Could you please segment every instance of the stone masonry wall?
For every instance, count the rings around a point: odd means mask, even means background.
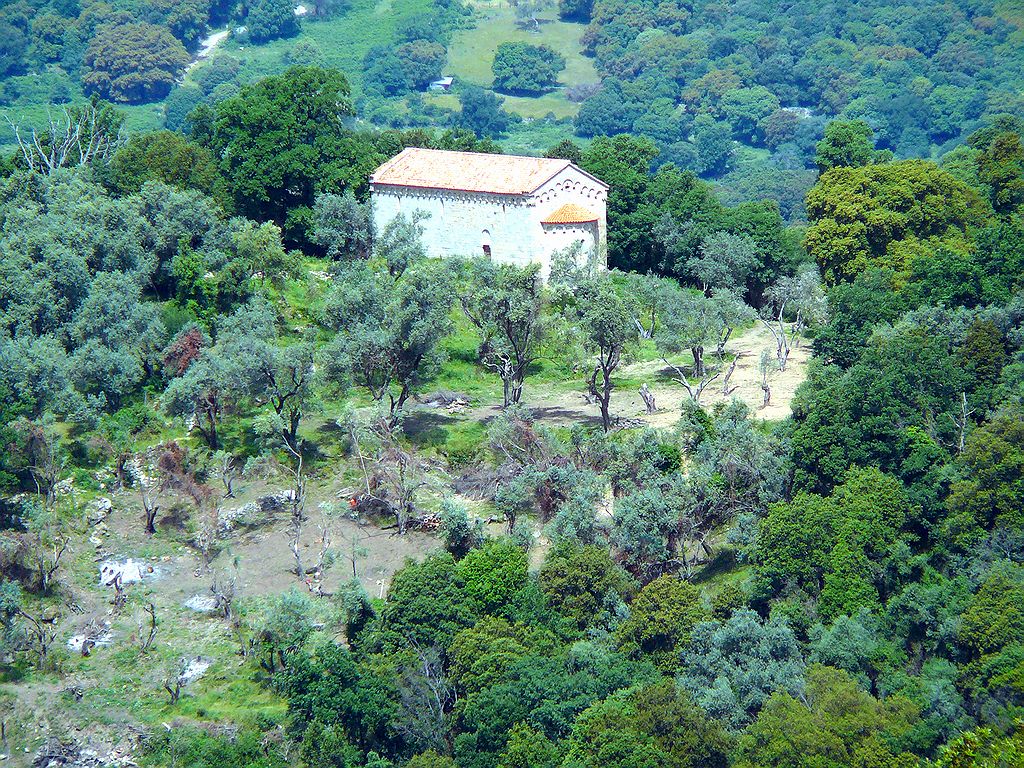
[[[504,195],[381,185],[372,187],[373,218],[378,233],[400,212],[410,218],[417,209],[429,215],[421,222],[424,244],[429,254],[436,257],[475,256],[484,254],[486,244],[494,261],[523,265],[540,262],[544,277],[548,275],[550,254],[581,239],[587,252],[596,246],[599,260],[604,265],[606,190],[582,173],[570,166],[529,195]],[[598,224],[541,225],[542,221],[565,203],[575,203],[599,215]]]

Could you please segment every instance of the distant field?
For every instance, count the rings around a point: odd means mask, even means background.
[[[326,66],[343,71],[357,93],[361,86],[362,60],[371,47],[392,41],[397,27],[408,19],[429,12],[432,0],[353,0],[351,7],[340,17],[322,21],[303,21],[301,33],[296,37],[274,41],[258,46],[241,46],[229,39],[217,51],[228,53],[243,60],[243,74],[251,80],[283,71],[285,67],[283,56],[304,38],[315,42],[322,51]]]
[[[280,73],[288,66],[283,56],[303,38],[314,42],[322,49],[325,65],[341,70],[349,80],[357,94],[361,86],[362,60],[371,47],[393,39],[396,27],[409,18],[429,12],[432,0],[353,0],[350,10],[338,18],[321,21],[304,21],[299,36],[258,45],[242,45],[231,39],[224,41],[213,55],[228,53],[242,61],[241,78],[250,82],[265,76]],[[46,125],[48,110],[59,114],[62,106],[49,107],[43,94],[28,102],[0,108],[0,151],[7,152],[16,148],[14,136],[8,124],[8,119],[28,130]],[[125,127],[130,133],[158,129],[163,123],[163,101],[149,104],[117,107],[126,115]],[[84,102],[85,98],[76,85],[71,96],[73,102]],[[201,68],[201,64],[186,76],[186,82]]]
[[[338,18],[322,21],[304,21],[298,36],[258,45],[241,44],[230,38],[220,44],[213,55],[228,54],[241,61],[240,80],[249,82],[283,71],[287,66],[284,57],[301,40],[313,41],[321,50],[325,65],[344,72],[357,96],[361,89],[362,60],[371,47],[394,38],[395,29],[407,19],[429,12],[432,0],[354,0],[349,10]],[[598,81],[592,61],[581,54],[579,40],[585,27],[548,18],[542,19],[540,33],[517,27],[514,10],[502,0],[472,3],[477,14],[476,27],[457,32],[450,47],[449,65],[446,71],[463,81],[487,87],[492,84],[491,64],[498,44],[509,40],[549,45],[566,57],[567,67],[560,77],[563,86]],[[45,126],[48,110],[59,113],[62,106],[49,107],[46,89],[41,86],[18,104],[0,108],[0,151],[7,152],[15,148],[13,133],[7,119],[28,129]],[[538,121],[552,114],[557,121],[574,117],[580,105],[567,101],[560,89],[535,98],[504,96],[506,108],[528,119]],[[511,151],[539,151],[572,133],[565,125],[540,122],[519,126],[507,140]],[[163,101],[141,105],[117,105],[126,117],[126,129],[131,133],[158,129],[163,123]],[[457,111],[458,101],[454,94],[430,94],[426,98]],[[72,102],[82,102],[86,98],[75,85],[71,94]],[[203,67],[202,62],[185,76],[186,83]]]
[[[565,57],[567,66],[561,74],[561,84],[568,85],[597,82],[599,79],[592,60],[582,55],[579,41],[585,25],[542,18],[539,32],[523,29],[517,25],[514,10],[504,2],[474,2],[479,21],[473,29],[459,31],[450,44],[448,73],[463,81],[490,88],[493,79],[491,67],[497,47],[502,42],[519,41],[550,46]],[[580,105],[567,101],[561,91],[557,91],[538,97],[505,97],[507,108],[527,118],[543,117],[552,112],[556,118],[573,117],[577,112]],[[552,10],[544,16],[554,16]]]

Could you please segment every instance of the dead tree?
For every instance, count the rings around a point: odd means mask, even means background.
[[[656,403],[654,394],[649,388],[646,382],[639,388],[639,393],[645,405],[647,415],[648,414],[652,414],[656,412]]]
[[[731,385],[731,378],[737,366],[739,359],[748,353],[742,351],[736,353],[723,377],[723,388],[722,392],[724,396],[729,397],[738,387],[738,385]]]
[[[420,489],[426,484],[417,461],[411,453],[407,452],[395,442],[387,446],[378,465],[387,495],[386,499],[395,517],[395,522],[399,535],[405,535],[415,512],[415,499]]]
[[[354,425],[350,427],[354,447],[363,471],[365,486],[364,502],[367,506],[393,515],[398,533],[404,536],[415,514],[415,501],[420,489],[427,484],[416,457],[401,447],[394,432],[394,427],[388,418],[377,420],[367,431],[371,437],[377,441],[377,455],[367,455],[363,452],[359,434],[360,429]],[[368,461],[372,463],[372,472],[367,465]]]
[[[113,600],[113,614],[116,615],[120,613],[127,603],[127,592],[123,583],[122,574],[117,572],[114,577],[112,585],[113,585],[115,592]]]
[[[28,622],[27,636],[30,648],[36,657],[38,670],[49,670],[49,651],[58,634],[57,623],[59,616],[55,615],[47,617],[41,612],[35,617],[22,609],[18,609],[19,614]]]
[[[140,494],[143,507],[145,523],[145,533],[152,535],[156,533],[155,522],[160,506],[155,500],[153,493],[153,489],[144,482],[140,484]]]
[[[662,360],[674,371],[676,379],[680,385],[684,387],[693,402],[699,405],[702,393],[709,385],[721,375],[721,370],[713,372],[702,363],[698,370],[696,363],[694,368],[696,381],[691,383],[682,369],[663,356]],[[699,375],[695,372],[700,369]]]
[[[410,638],[410,645],[415,654],[415,660],[401,670],[398,680],[398,693],[399,713],[394,722],[396,730],[410,743],[421,749],[437,749],[447,753],[451,748],[449,714],[457,701],[456,693],[446,680],[439,651],[434,647],[423,649]]]
[[[759,362],[760,384],[763,394],[762,409],[770,405],[772,392],[769,382],[770,373],[772,367],[771,352],[765,349],[761,354]]]
[[[143,610],[149,619],[148,626],[148,631],[140,621],[139,625],[140,653],[145,655],[153,646],[157,632],[158,622],[154,603],[149,603]],[[145,630],[145,637],[142,636]]]
[[[19,537],[25,543],[28,559],[36,573],[36,579],[40,592],[45,595],[50,593],[55,576],[61,565],[62,560],[70,545],[70,539],[52,513],[41,509],[40,517],[29,521],[29,531]]]
[[[289,546],[295,561],[295,573],[297,578],[304,582],[306,574],[302,559],[301,548],[301,539],[303,524],[306,518],[305,511],[305,478],[303,474],[303,463],[302,444],[293,447],[290,442],[284,439],[284,445],[295,461],[292,472],[293,476],[293,487],[290,492],[290,505]]]
[[[48,112],[46,129],[42,131],[32,128],[27,136],[23,134],[22,128],[7,117],[8,123],[13,131],[21,159],[30,170],[51,175],[62,168],[87,166],[98,160],[106,162],[123,143],[120,121],[115,118],[113,112],[104,110],[94,103],[78,107],[65,108],[59,116]]]
[[[56,488],[66,464],[67,457],[60,447],[56,433],[46,425],[22,419],[14,425],[16,431],[20,433],[24,442],[24,453],[27,460],[27,468],[35,485],[37,494],[43,498],[46,509],[52,509],[56,500]]]
[[[237,464],[235,457],[226,451],[222,451],[214,456],[218,461],[218,470],[220,478],[225,490],[224,494],[224,498],[234,498],[233,485],[239,474]]]
[[[966,435],[970,425],[970,417],[976,410],[969,408],[965,392],[961,392],[961,402],[960,413],[955,415],[949,414],[958,435],[957,440],[957,453],[962,454],[965,447]]]
[[[172,670],[164,681],[163,687],[169,695],[169,702],[172,706],[179,701],[182,689],[185,684],[184,673],[188,666],[183,662],[179,662],[178,666]]]
[[[771,334],[776,344],[776,358],[779,371],[785,371],[791,351],[790,339],[787,333],[783,319],[783,309],[786,303],[782,302],[776,314],[772,312],[767,307],[759,317],[760,321]]]
[[[215,574],[210,590],[214,597],[216,609],[219,614],[233,625],[238,621],[234,610],[238,589],[236,576],[227,577],[222,574]]]
[[[348,538],[349,547],[344,556],[349,562],[351,566],[353,580],[358,579],[357,566],[358,560],[366,557],[369,553],[369,549],[358,544],[359,539],[354,531]]]

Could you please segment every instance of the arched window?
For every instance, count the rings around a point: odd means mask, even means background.
[[[483,252],[489,259],[491,256],[491,236],[489,230],[482,230],[481,239],[481,243]]]

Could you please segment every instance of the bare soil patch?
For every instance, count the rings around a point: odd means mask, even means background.
[[[795,391],[806,378],[811,346],[805,340],[791,351],[785,371],[774,370],[768,378],[772,393],[770,405],[763,407],[763,395],[760,384],[759,360],[762,350],[775,351],[774,338],[761,324],[730,340],[726,347],[728,353],[741,355],[730,381],[731,395],[724,395],[721,376],[710,384],[701,396],[701,406],[708,407],[735,397],[747,404],[757,418],[772,421],[784,420],[792,414],[791,405]],[[690,396],[674,379],[674,371],[659,360],[630,364],[621,369],[622,376],[646,381],[656,400],[657,411],[649,415],[637,389],[615,388],[611,402],[613,416],[626,424],[645,423],[656,428],[669,428],[677,422],[683,401]],[[552,426],[570,426],[576,424],[600,425],[600,412],[598,406],[587,401],[581,380],[579,389],[566,392],[527,383],[525,402],[537,421]],[[501,412],[500,405],[485,405],[467,410],[461,417],[486,422]]]

